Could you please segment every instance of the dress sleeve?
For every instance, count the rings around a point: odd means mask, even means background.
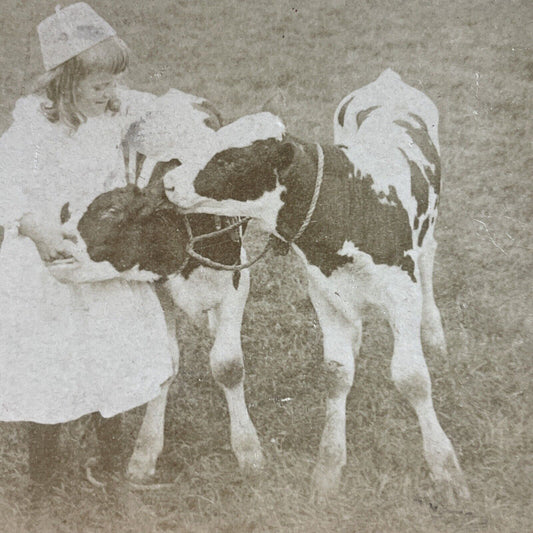
[[[27,99],[21,99],[17,103],[14,113],[14,121],[0,139],[0,225],[6,228],[16,226],[23,215],[31,210],[28,194],[28,187],[32,180],[36,147],[31,129],[31,124],[23,120],[24,109],[27,105]]]

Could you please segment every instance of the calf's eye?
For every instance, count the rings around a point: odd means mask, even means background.
[[[120,213],[120,210],[117,208],[113,207],[107,210],[102,213],[100,218],[102,219],[113,218],[118,214]]]

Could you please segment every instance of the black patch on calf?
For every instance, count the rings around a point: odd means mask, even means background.
[[[166,162],[159,162],[154,166],[148,185],[151,189],[156,188],[161,189],[158,192],[164,191],[163,181],[163,177],[170,171],[176,168],[182,164],[178,159],[172,159]]]
[[[323,274],[329,277],[334,270],[343,266],[348,263],[352,263],[353,259],[350,257],[339,255],[332,248],[328,249],[325,247],[317,246],[315,247],[310,247],[306,248],[306,256],[311,264],[313,264],[319,267]]]
[[[259,198],[266,192],[274,190],[277,184],[277,174],[290,164],[292,157],[292,151],[289,147],[284,151],[278,150],[280,142],[274,139],[268,139],[254,142],[251,146],[240,148],[230,148],[216,154],[198,174],[194,182],[194,187],[197,194],[204,197],[219,200],[233,199],[240,201],[254,200]]]
[[[418,246],[421,247],[423,243],[423,240],[427,231],[429,227],[429,217],[427,217],[424,221],[421,228],[418,238]]]
[[[143,246],[138,263],[140,269],[154,272],[166,277],[178,271],[186,258],[184,247],[187,241],[187,235],[182,218],[175,209],[169,206],[166,208],[157,210],[143,221],[141,230],[140,239]]]
[[[136,154],[135,181],[135,183],[137,183],[141,174],[143,165],[146,159],[145,155],[138,152]]]
[[[387,194],[375,192],[371,175],[362,176],[360,172],[355,175],[353,165],[342,150],[335,146],[323,146],[325,160],[323,181],[318,203],[308,228],[297,242],[310,263],[318,267],[326,276],[330,276],[333,271],[347,263],[353,262],[353,258],[337,254],[346,240],[352,242],[357,249],[371,256],[375,264],[397,265],[407,272],[414,282],[414,265],[412,259],[404,254],[413,248],[412,232],[407,211],[402,205],[394,187],[390,187]],[[287,187],[286,203],[279,212],[277,227],[279,234],[289,240],[296,232],[304,219],[312,197],[316,176],[317,161],[316,146],[309,144],[303,144],[304,151],[296,150],[297,156],[282,181]]]
[[[65,224],[71,217],[71,215],[69,207],[69,201],[62,206],[60,213],[60,222],[61,224]]]
[[[412,259],[404,254],[413,248],[412,233],[407,211],[402,205],[395,188],[390,185],[388,194],[381,193],[377,195],[372,186],[374,181],[370,176],[365,176],[360,180],[354,180],[354,189],[350,199],[356,204],[353,209],[354,218],[352,223],[351,240],[358,249],[370,255],[376,264],[396,265],[407,272],[414,282],[414,267]],[[380,202],[380,198],[385,198],[391,205]]]
[[[119,271],[126,271],[137,265],[142,270],[150,271],[165,277],[178,272],[187,261],[180,275],[186,278],[201,264],[186,255],[188,235],[184,217],[178,211],[177,207],[168,200],[164,191],[163,178],[165,174],[181,164],[177,158],[155,164],[147,186],[143,190],[132,184],[100,195],[91,204],[79,222],[78,229],[87,246],[88,255],[95,261],[108,261]],[[195,250],[204,257],[225,265],[240,265],[241,239],[228,232],[213,238],[195,244]],[[218,229],[215,215],[196,214],[187,216],[193,236],[214,232]],[[136,153],[136,180],[140,175],[142,166],[146,158],[143,154]],[[240,280],[240,271],[233,274],[233,284],[236,290]],[[218,216],[224,227],[236,220]]]
[[[417,217],[419,217],[427,212],[429,205],[429,184],[418,165],[415,161],[409,159],[405,152],[400,147],[400,150],[408,163],[410,168],[411,184],[411,194],[415,197],[417,204]]]
[[[412,281],[416,283],[416,278],[414,273],[415,265],[414,260],[408,255],[403,258],[401,269],[407,272]]]
[[[213,261],[226,265],[240,265],[241,240],[235,240],[230,232],[226,232],[216,237],[200,241],[194,246],[194,250],[204,257]],[[217,230],[216,217],[212,215],[202,214],[192,214],[187,216],[194,236],[210,233]],[[186,279],[192,271],[200,265],[197,261],[191,259],[182,273]],[[240,272],[236,271],[233,276],[232,280],[234,288],[238,289],[240,278]],[[230,224],[235,220],[227,217],[220,217],[223,226]]]
[[[203,112],[208,114],[209,116],[204,119],[204,124],[211,129],[216,131],[222,127],[223,123],[223,119],[221,115],[217,109],[207,100],[204,100],[200,103],[193,103],[192,106],[196,109]]]
[[[427,126],[421,117],[418,114],[408,113],[418,123],[419,127],[414,127],[410,122],[399,120],[395,121],[396,124],[404,128],[406,132],[420,149],[426,160],[434,166],[434,170],[429,166],[424,166],[424,172],[429,182],[437,194],[440,194],[441,166],[439,154],[429,135]]]
[[[355,97],[353,96],[347,100],[343,105],[339,112],[338,117],[338,122],[341,127],[345,126],[344,125],[345,114],[348,106],[352,101]]]
[[[0,249],[1,247],[3,242],[5,231],[3,226],[1,224],[0,227]]]
[[[138,265],[140,269],[156,273],[162,276],[168,276],[179,271],[187,257],[185,250],[188,242],[188,238],[183,215],[179,214],[176,206],[167,200],[165,196],[160,197],[150,189],[140,190],[132,185],[102,194],[96,198],[80,220],[78,227],[81,236],[86,243],[89,256],[95,261],[108,261],[119,271],[126,271]],[[226,233],[217,237],[196,243],[195,250],[203,256],[214,261],[227,265],[240,264],[241,243],[234,241],[230,235]],[[211,215],[197,214],[187,216],[194,236],[216,231],[215,217]],[[200,265],[197,261],[190,259],[181,274],[186,278]],[[233,281],[237,289],[239,280],[238,276]]]
[[[369,116],[371,112],[378,108],[380,106],[372,106],[368,108],[363,110],[362,110],[357,113],[356,119],[357,127],[360,128],[365,119]],[[341,127],[345,126],[344,125],[346,112],[348,107],[355,97],[353,96],[347,100],[343,105],[339,112],[338,117],[338,122]]]
[[[379,108],[379,106],[371,106],[371,107],[364,110],[358,112],[356,117],[356,121],[358,128],[360,128],[365,119],[369,116],[372,111]]]

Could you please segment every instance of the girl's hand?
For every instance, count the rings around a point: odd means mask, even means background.
[[[44,238],[33,240],[41,257],[44,262],[51,262],[55,260],[70,257],[73,255],[69,252],[69,242],[71,245],[71,241],[65,240],[61,232],[54,234],[50,234]]]
[[[32,214],[27,214],[21,220],[19,226],[19,233],[32,239],[36,246],[42,260],[48,262],[63,258],[71,257],[72,255],[69,250],[71,249],[72,243],[68,236],[64,234],[60,225],[48,224],[39,223]]]

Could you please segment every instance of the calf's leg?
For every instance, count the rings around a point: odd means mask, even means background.
[[[321,440],[318,461],[313,474],[312,483],[312,493],[314,498],[321,501],[333,494],[338,490],[343,466],[346,464],[346,437],[345,433],[346,415],[346,399],[353,382],[354,370],[354,356],[360,349],[362,327],[360,319],[352,323],[328,301],[310,281],[309,293],[320,323],[323,334],[324,352],[324,366],[326,377],[327,396],[326,403],[326,421]]]
[[[423,345],[429,349],[434,350],[438,353],[443,355],[447,353],[444,331],[442,325],[440,312],[435,302],[433,288],[433,268],[434,260],[437,244],[433,236],[433,229],[430,229],[426,235],[424,242],[423,249],[419,259],[420,278],[422,293],[422,313],[421,332]]]
[[[387,296],[385,302],[394,336],[394,348],[391,366],[392,379],[400,393],[405,396],[416,412],[422,432],[424,454],[434,481],[449,502],[453,502],[455,495],[468,499],[469,493],[452,444],[439,424],[432,402],[430,375],[423,354],[420,338],[420,330],[422,311],[422,293],[417,284],[413,283],[405,274],[398,274],[384,291]],[[404,279],[397,279],[400,275]]]
[[[164,441],[164,435],[165,413],[169,388],[178,372],[179,360],[179,350],[176,337],[175,308],[170,295],[162,285],[156,285],[156,291],[161,302],[166,322],[169,344],[173,359],[174,375],[161,386],[161,392],[159,396],[148,402],[142,424],[138,434],[133,453],[128,463],[127,474],[130,479],[141,482],[149,480],[155,473],[157,460],[163,449]]]
[[[263,456],[257,434],[248,412],[245,401],[243,384],[244,378],[243,354],[241,344],[241,329],[243,314],[249,290],[249,272],[244,270],[241,274],[238,289],[234,288],[228,275],[227,291],[220,305],[215,311],[212,323],[216,327],[215,340],[210,353],[210,364],[215,381],[220,385],[224,392],[227,402],[230,419],[231,441],[232,447],[241,469],[245,471],[253,471],[261,468],[263,461]]]

